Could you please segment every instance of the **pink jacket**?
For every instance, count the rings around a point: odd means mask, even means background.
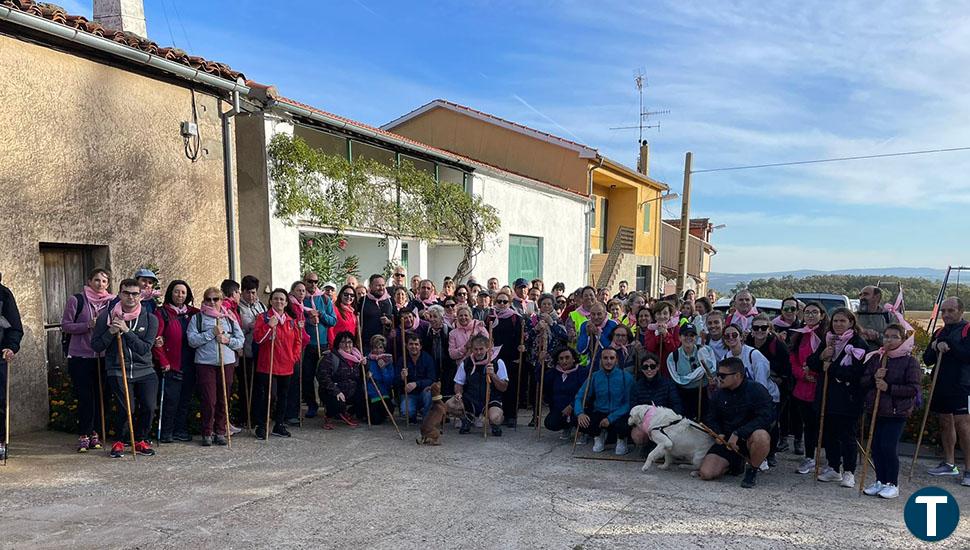
[[[465,358],[466,354],[466,346],[469,340],[474,336],[479,334],[487,337],[488,333],[483,322],[478,320],[473,319],[468,327],[461,327],[456,324],[452,329],[449,336],[449,355],[454,361],[459,361]]]
[[[810,336],[806,334],[800,340],[798,348],[793,350],[790,355],[792,374],[795,381],[793,392],[794,397],[804,402],[813,402],[815,397],[816,381],[816,374],[810,370],[807,371],[803,368],[806,364],[808,358],[812,353]]]

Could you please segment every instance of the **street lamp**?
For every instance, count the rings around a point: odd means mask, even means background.
[[[638,210],[648,203],[659,200],[664,201],[673,200],[679,198],[679,193],[669,193],[664,195],[663,195],[641,202],[638,206]]]

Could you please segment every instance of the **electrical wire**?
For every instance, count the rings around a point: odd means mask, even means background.
[[[194,136],[185,135],[183,138],[185,153],[186,157],[194,163],[198,160],[201,147],[201,129],[198,123],[198,117],[195,90],[191,88],[192,120],[197,130]]]
[[[826,163],[881,158],[943,153],[949,152],[970,151],[970,146],[901,152],[880,154],[819,159],[743,166],[726,167],[706,169],[692,170],[692,174],[713,172],[732,171],[774,167]]]

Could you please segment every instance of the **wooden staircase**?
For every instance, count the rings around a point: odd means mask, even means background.
[[[599,276],[593,286],[597,288],[603,288],[612,289],[623,254],[633,253],[635,241],[635,229],[624,226],[620,226],[608,254],[602,254],[594,256],[591,260],[590,269],[590,274],[599,273]],[[603,257],[601,269],[597,270],[599,262],[597,256]]]

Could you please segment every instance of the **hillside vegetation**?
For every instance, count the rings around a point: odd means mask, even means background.
[[[740,283],[734,286],[732,294],[746,287],[757,297],[782,299],[796,292],[823,292],[846,295],[850,298],[856,298],[863,286],[881,284],[884,301],[894,300],[897,292],[897,281],[903,285],[906,306],[907,310],[931,310],[940,289],[940,282],[921,278],[884,277],[869,275],[814,275],[801,278],[789,276],[778,278],[756,279],[746,283]],[[965,300],[970,299],[970,293],[965,280],[958,287],[952,277],[947,292],[948,296],[958,295]]]

